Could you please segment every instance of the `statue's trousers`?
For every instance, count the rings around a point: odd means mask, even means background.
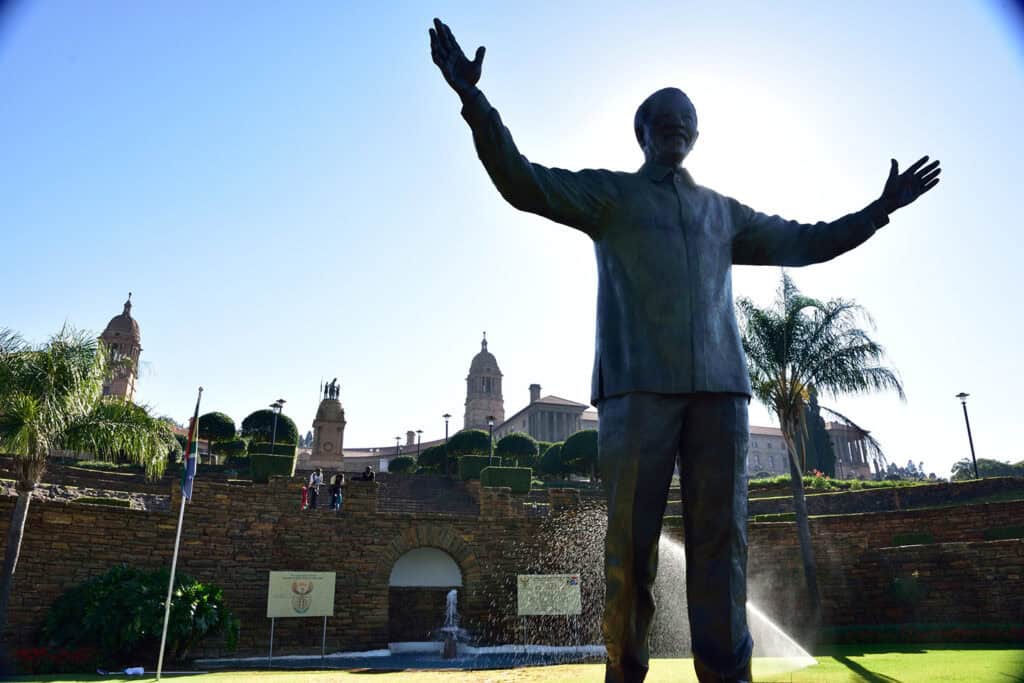
[[[608,652],[608,681],[643,680],[649,661],[649,638],[655,607],[653,588],[657,568],[659,538],[674,466],[679,461],[687,567],[687,598],[694,656],[706,667],[727,679],[747,667],[753,644],[746,623],[747,499],[745,468],[749,432],[746,396],[731,394],[670,395],[636,392],[605,399],[600,403],[599,444],[600,470],[609,506],[606,542],[606,604],[602,628]]]

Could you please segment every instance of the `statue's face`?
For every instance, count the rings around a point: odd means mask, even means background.
[[[667,166],[675,166],[681,164],[693,147],[698,136],[696,111],[688,97],[680,91],[673,89],[667,89],[657,92],[650,101],[642,127],[643,139],[642,145],[647,160]]]

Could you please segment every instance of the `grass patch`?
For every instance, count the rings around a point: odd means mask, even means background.
[[[896,644],[898,645],[834,646],[816,655],[817,664],[794,672],[785,660],[760,658],[753,661],[754,680],[760,683],[846,683],[853,681],[916,683],[975,683],[989,681],[1019,682],[1024,671],[1024,650],[987,646]],[[513,683],[560,683],[565,681],[596,682],[603,679],[603,663],[475,671],[402,671],[374,673],[372,680],[383,683]],[[241,683],[251,681],[258,683],[311,683],[323,681],[366,681],[365,672],[324,671],[238,671],[189,676],[188,680],[203,683]],[[691,659],[653,659],[646,683],[694,683],[696,679]],[[26,677],[18,680],[33,681],[154,681],[152,674],[142,677],[122,678],[91,675]],[[165,676],[169,680],[179,677]]]
[[[72,503],[99,505],[115,507],[130,508],[131,504],[130,500],[117,498],[81,496],[71,500]]]

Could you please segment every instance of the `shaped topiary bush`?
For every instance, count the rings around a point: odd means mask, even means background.
[[[480,474],[481,484],[485,486],[502,487],[509,487],[514,494],[524,494],[530,492],[532,481],[532,468],[490,466],[483,469]]]

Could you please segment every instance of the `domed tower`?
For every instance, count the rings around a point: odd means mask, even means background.
[[[112,318],[99,338],[107,347],[112,372],[102,387],[103,395],[116,396],[130,401],[134,399],[138,375],[139,359],[142,350],[140,342],[140,330],[137,321],[131,317],[131,292],[124,304],[123,313]]]
[[[487,416],[494,416],[496,426],[504,421],[504,412],[502,392],[502,376],[495,357],[487,349],[486,332],[481,343],[481,350],[472,360],[467,380],[467,396],[465,404],[464,429],[488,429]]]
[[[341,470],[344,459],[343,446],[344,431],[346,423],[344,410],[339,399],[340,391],[336,380],[323,388],[323,396],[313,422],[314,439],[310,459],[310,466],[331,467]]]

